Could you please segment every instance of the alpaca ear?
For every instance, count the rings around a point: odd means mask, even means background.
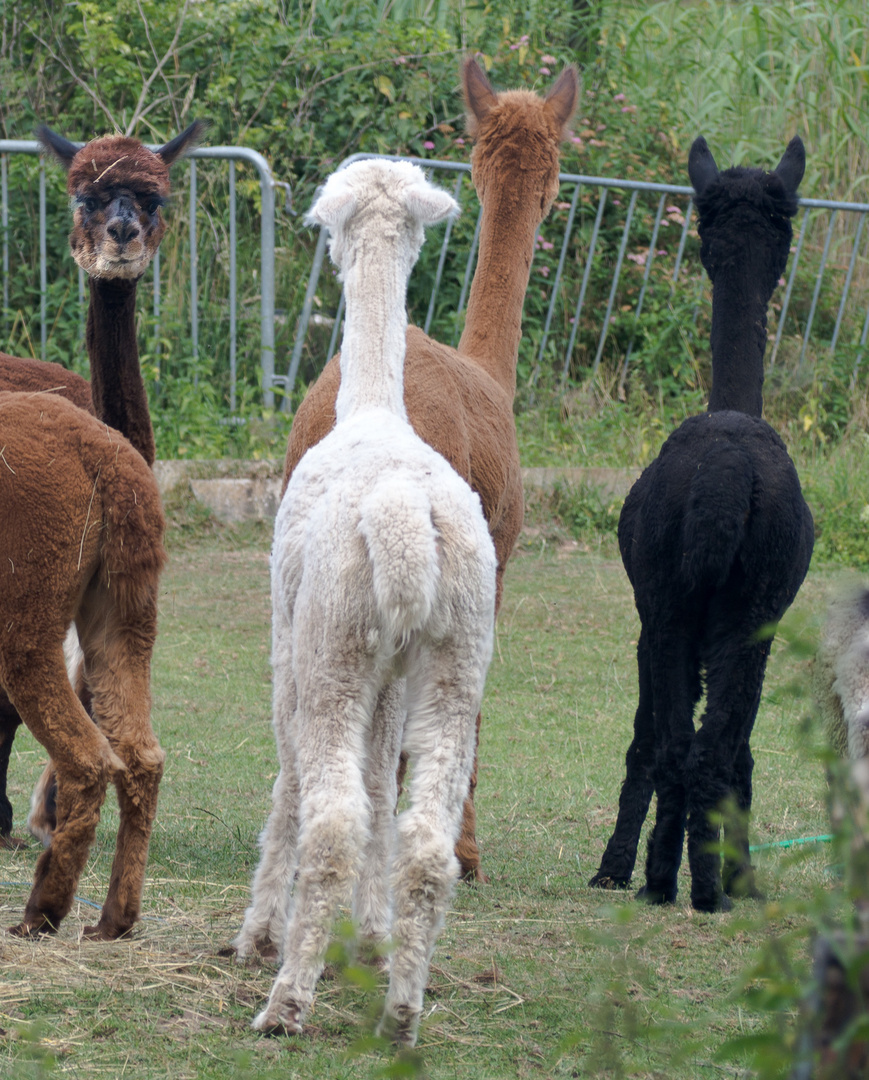
[[[45,125],[37,127],[36,135],[44,150],[50,156],[67,171],[68,171],[76,154],[80,147],[58,135]]]
[[[497,96],[486,76],[473,57],[468,57],[464,63],[462,71],[463,88],[468,117],[467,129],[470,135],[474,135],[478,124],[482,121],[497,102]]]
[[[781,180],[786,190],[795,194],[804,175],[805,170],[806,158],[804,145],[799,135],[795,135],[789,143],[780,162],[774,171]]]
[[[559,128],[564,131],[574,112],[577,102],[579,87],[577,71],[573,65],[569,65],[563,71],[545,98],[545,102]]]
[[[168,167],[196,147],[203,136],[208,126],[206,122],[200,120],[196,120],[182,132],[156,151]]]
[[[405,194],[405,204],[407,209],[414,217],[425,225],[432,225],[458,215],[460,209],[457,203],[448,192],[426,183],[407,188]]]
[[[695,190],[696,194],[701,195],[718,176],[719,172],[713,157],[704,137],[700,136],[692,144],[689,155],[688,168],[691,183]]]
[[[306,226],[318,225],[334,228],[343,225],[356,210],[356,198],[352,191],[348,189],[333,191],[329,191],[325,187],[314,203],[304,219]]]

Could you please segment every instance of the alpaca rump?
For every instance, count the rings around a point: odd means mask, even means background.
[[[774,172],[735,167],[720,173],[702,137],[692,145],[688,168],[696,194],[703,264],[713,283],[712,355],[713,381],[707,414],[689,418],[667,439],[660,453],[631,489],[620,516],[618,536],[623,563],[632,585],[642,628],[637,648],[639,699],[615,828],[590,886],[625,888],[631,881],[641,829],[653,794],[657,794],[656,821],[649,840],[645,885],[638,895],[653,903],[674,902],[686,831],[693,907],[705,911],[728,910],[731,895],[756,895],[749,852],[747,817],[751,807],[753,762],[749,742],[760,699],[773,627],[792,603],[808,569],[813,545],[813,523],[794,467],[780,438],[761,417],[766,308],[787,261],[805,156],[801,140],[793,139]],[[712,815],[730,804],[737,811],[724,824],[728,851],[722,869]],[[695,732],[694,712],[705,684],[706,709]]]
[[[121,435],[58,396],[0,393],[0,442],[4,446],[0,471],[0,549],[5,554],[0,593],[0,689],[50,756],[57,772],[57,826],[50,847],[38,858],[33,888],[21,922],[11,931],[19,936],[54,931],[68,911],[93,838],[108,781],[115,782],[120,806],[120,825],[110,885],[98,924],[85,930],[86,936],[109,939],[128,932],[138,917],[148,847],[164,756],[150,726],[150,662],[155,636],[159,576],[165,559],[163,544],[164,521],[155,479],[142,458]],[[84,675],[97,724],[93,723],[71,687],[64,662],[63,639],[74,621],[82,649]]]
[[[311,219],[330,228],[330,251],[342,274],[347,307],[335,428],[307,452],[293,471],[277,514],[272,560],[274,722],[280,765],[249,906],[236,946],[239,958],[281,951],[283,963],[254,1028],[266,1032],[299,1032],[309,1011],[338,905],[351,902],[361,937],[376,948],[391,940],[389,986],[380,1030],[399,1043],[415,1043],[431,955],[460,869],[454,853],[473,764],[475,724],[492,649],[497,560],[479,498],[449,464],[414,432],[406,417],[403,389],[407,281],[423,240],[424,225],[439,222],[458,209],[450,196],[428,184],[419,168],[408,164],[363,160],[331,176],[311,212]],[[396,771],[402,750],[413,764],[408,806],[395,823]]]
[[[559,187],[559,149],[579,94],[575,69],[567,67],[545,97],[523,90],[496,93],[474,59],[463,63],[462,78],[469,133],[473,133],[472,176],[482,207],[479,254],[468,301],[465,325],[457,350],[440,344],[412,325],[406,331],[404,401],[411,425],[421,438],[446,458],[479,495],[498,556],[496,608],[502,595],[504,573],[523,523],[524,501],[513,411],[523,301],[528,284],[537,230],[549,211]],[[284,489],[305,452],[326,436],[335,425],[335,403],[343,374],[338,355],[329,361],[295,413],[285,458]],[[475,834],[475,765],[456,852],[465,877],[485,881]]]

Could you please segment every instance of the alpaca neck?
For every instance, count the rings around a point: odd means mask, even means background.
[[[392,253],[385,251],[367,252],[345,271],[344,289],[346,305],[346,316],[340,358],[341,380],[336,402],[336,416],[338,421],[363,410],[385,408],[407,421],[403,390],[403,381],[407,320],[405,304],[409,267],[405,269]]]
[[[508,184],[490,184],[483,202],[478,262],[470,291],[464,329],[458,347],[459,352],[474,359],[512,396],[515,390],[523,304],[529,281],[536,231],[541,221],[539,192],[524,193],[516,177],[510,176]]]
[[[141,454],[150,467],[155,461],[155,442],[140,365],[135,322],[136,280],[89,278],[90,300],[86,331],[86,343],[90,361],[92,397],[96,414],[104,422],[120,431]]]
[[[769,296],[761,295],[756,282],[723,280],[714,284],[713,291],[711,340],[712,360],[712,387],[707,411],[733,410],[760,417],[763,409],[762,389],[764,377],[763,365],[767,328],[766,314]]]

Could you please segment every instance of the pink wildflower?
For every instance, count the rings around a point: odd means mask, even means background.
[[[539,74],[547,76],[551,74],[550,68],[545,66],[539,67]]]
[[[464,146],[465,144],[465,140],[461,137],[457,137],[455,140],[455,144],[459,146]]]
[[[619,93],[614,96],[613,100],[617,102],[626,100],[626,95],[623,93]]]
[[[549,55],[544,55],[540,58],[542,64],[553,64],[557,63],[556,57]]]
[[[435,142],[428,140],[423,142],[423,147],[427,150],[431,150],[435,148]]]

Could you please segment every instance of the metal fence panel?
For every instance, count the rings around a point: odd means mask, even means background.
[[[189,234],[189,291],[190,334],[194,359],[198,355],[200,318],[197,246],[197,160],[215,160],[228,161],[229,209],[229,276],[227,302],[229,309],[230,407],[234,413],[238,324],[237,317],[238,292],[235,167],[237,162],[247,163],[256,170],[260,188],[260,249],[258,290],[260,311],[259,356],[263,401],[266,407],[274,406],[275,327],[275,187],[289,187],[273,179],[269,165],[260,153],[244,147],[214,146],[196,148],[187,157],[189,172],[189,201],[187,219]],[[35,155],[40,154],[40,144],[34,140],[0,140],[0,250],[3,272],[3,313],[8,312],[10,303],[9,196],[9,157],[16,154]],[[45,165],[40,160],[38,225],[40,314],[40,356],[45,359],[49,320],[47,308],[46,204]],[[159,249],[148,272],[153,290],[153,317],[159,332],[162,293],[160,253]],[[79,274],[79,302],[84,298],[83,274]]]
[[[528,331],[530,295],[526,297],[523,350],[531,386],[547,366],[563,388],[571,376],[596,375],[609,348],[610,367],[620,371],[620,387],[624,386],[644,324],[644,310],[654,285],[660,294],[664,281],[670,296],[688,294],[695,322],[708,284],[699,263],[699,245],[693,221],[693,189],[689,186],[653,183],[631,179],[562,173],[555,209],[538,234],[529,293],[543,291],[542,328],[536,336]],[[852,383],[857,377],[869,333],[869,253],[862,238],[869,204],[806,198],[800,200],[801,213],[795,222],[795,239],[783,296],[777,293],[770,310],[771,344],[767,362],[770,370],[780,363],[785,339],[798,371],[804,368],[809,357],[843,348],[845,331],[853,358]],[[452,187],[467,216],[476,221],[473,237],[464,250],[455,250],[453,225],[443,236],[434,273],[422,290],[430,295],[423,329],[430,331],[446,267],[451,262],[462,280],[448,333],[434,331],[439,340],[457,342],[474,266],[480,226],[480,210],[471,183],[462,183],[470,165],[409,157],[447,187],[452,173],[459,174]],[[277,377],[291,394],[296,385],[317,300],[323,310],[325,233],[320,234],[286,378]],[[328,349],[319,344],[321,366],[336,347],[344,305],[338,299]],[[356,154],[341,164],[371,156],[399,160],[396,156]],[[614,338],[615,323],[621,323],[619,341]],[[547,249],[558,253],[554,268]]]
[[[559,386],[606,369],[622,391],[633,368],[653,361],[656,334],[681,333],[686,323],[708,318],[709,285],[700,266],[690,187],[564,172],[555,206],[538,233],[525,303],[520,361],[526,382],[532,387],[544,378]],[[276,290],[275,187],[289,187],[274,180],[265,158],[246,147],[197,147],[189,160],[187,330],[194,364],[202,348],[202,319],[225,324],[228,374],[227,411],[235,415],[239,348],[249,351],[251,343],[239,317],[241,279],[246,282],[247,309],[255,302],[259,310],[258,358],[263,405],[272,408],[278,392],[288,410],[300,384],[312,380],[338,346],[343,314],[343,296],[326,257],[326,233],[322,230],[311,254],[306,287],[299,310],[285,312],[295,330],[285,354],[275,356]],[[802,198],[787,277],[771,306],[768,369],[786,368],[803,374],[822,354],[848,364],[853,385],[859,377],[869,335],[869,245],[864,227],[869,204]],[[411,317],[439,340],[455,345],[459,338],[479,243],[481,212],[466,163],[409,158],[450,189],[464,209],[460,219],[447,225],[437,245],[428,242],[411,281]],[[227,162],[226,287],[219,312],[199,310],[202,214],[197,164],[207,158]],[[260,193],[258,267],[240,264],[236,163],[246,163],[256,169]],[[0,257],[3,273],[3,313],[9,313],[10,252],[9,237],[16,210],[10,203],[9,159],[15,154],[36,155],[40,150],[37,141],[0,140]],[[39,350],[44,358],[52,320],[46,304],[46,173],[39,163],[36,235],[30,242],[39,252]],[[150,315],[158,342],[166,314],[164,272],[159,250],[149,273],[153,299]],[[81,339],[84,331],[84,274],[78,273]],[[297,275],[303,245],[296,243],[292,273]],[[365,157],[390,156],[358,154],[341,164]],[[205,230],[216,227],[206,217]]]

